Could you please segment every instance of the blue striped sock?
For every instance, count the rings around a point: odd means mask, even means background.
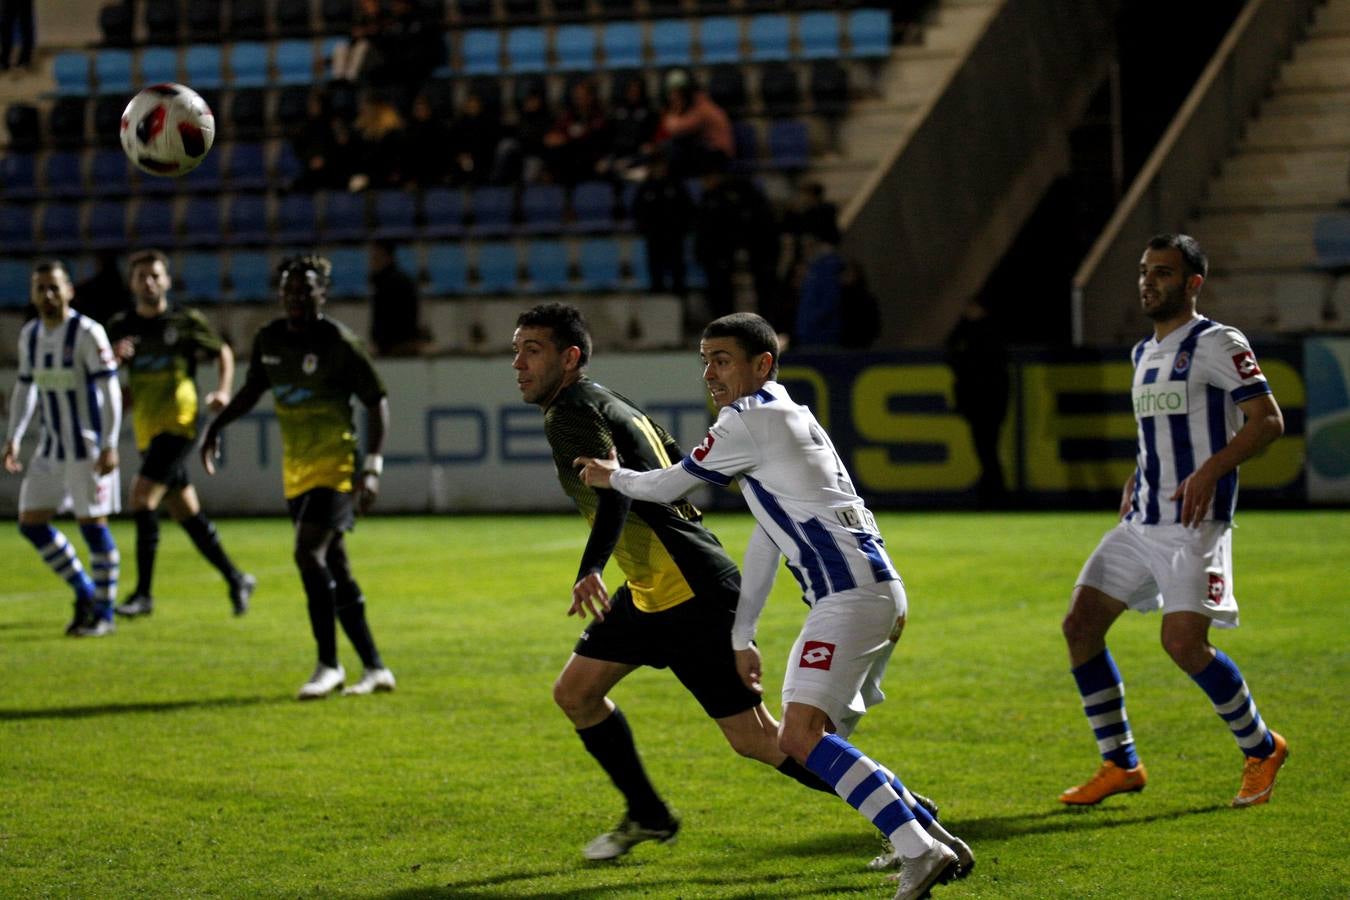
[[[912,811],[896,791],[878,765],[847,741],[835,735],[825,735],[805,761],[805,766],[832,787],[838,795],[872,822],[905,857],[917,856],[932,845],[931,839],[922,831]]]
[[[90,568],[93,574],[95,610],[101,617],[111,619],[120,572],[120,555],[107,524],[88,523],[79,526],[90,551]]]
[[[20,524],[20,531],[34,546],[50,569],[73,588],[78,599],[87,600],[94,596],[95,586],[81,565],[77,553],[64,534],[47,523],[39,524]]]
[[[1274,741],[1258,711],[1243,677],[1235,663],[1221,651],[1216,649],[1214,658],[1206,668],[1192,677],[1210,699],[1218,715],[1226,722],[1243,753],[1250,757],[1265,758],[1274,751]]]
[[[920,827],[927,831],[936,820],[931,815],[927,810],[916,802],[913,795],[903,784],[895,774],[882,765],[878,764],[878,769],[888,781],[893,789],[911,811]]]
[[[1072,670],[1089,721],[1093,728],[1102,758],[1108,760],[1125,769],[1135,768],[1139,762],[1125,709],[1123,681],[1108,649]]]

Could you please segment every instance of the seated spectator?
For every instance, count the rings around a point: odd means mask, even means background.
[[[610,151],[602,166],[619,178],[639,166],[652,151],[654,138],[659,124],[659,119],[648,98],[645,80],[640,73],[630,73],[622,81],[618,97],[609,114]]]
[[[839,347],[843,345],[842,298],[843,281],[847,264],[835,245],[825,239],[830,235],[810,231],[804,237],[803,244],[805,269],[796,312],[793,345],[800,348],[817,347]]]
[[[684,243],[692,222],[693,207],[690,195],[680,180],[670,177],[666,160],[658,153],[652,160],[648,177],[639,187],[632,201],[633,224],[645,240],[647,264],[652,291],[658,293],[672,292],[681,297],[686,295]]]
[[[698,88],[685,71],[676,68],[666,75],[667,102],[658,136],[667,140],[671,172],[676,177],[691,177],[725,169],[735,154],[734,135],[729,117],[704,91]]]
[[[601,165],[609,146],[608,122],[598,97],[594,80],[584,77],[571,85],[567,104],[544,139],[547,165],[555,181],[569,185],[602,175]]]
[[[334,48],[331,62],[333,79],[355,82],[362,80],[372,47],[372,41],[385,26],[385,17],[380,0],[358,0],[353,9],[353,20],[350,37],[346,42],[337,44]]]
[[[554,118],[548,106],[542,83],[529,89],[519,100],[515,124],[506,133],[502,141],[498,172],[494,173],[494,182],[502,183],[539,181],[544,171],[544,160],[547,153],[544,139],[552,128]]]
[[[396,106],[388,98],[369,91],[359,102],[357,115],[352,124],[358,143],[357,173],[349,180],[348,189],[354,191],[364,190],[368,187],[381,187],[396,186],[402,183],[403,154],[405,147],[405,129],[403,119]]]
[[[494,173],[499,145],[502,139],[502,127],[499,117],[487,113],[480,95],[471,92],[466,97],[449,129],[447,149],[450,160],[450,177],[454,184],[484,185],[490,182]]]
[[[398,104],[406,110],[409,98],[416,96],[431,73],[446,60],[446,49],[439,19],[430,7],[424,10],[411,0],[387,0],[381,26],[371,39],[373,59],[366,72],[369,83],[373,86],[398,90]]]
[[[405,183],[423,187],[439,184],[446,180],[449,175],[451,166],[451,130],[443,120],[435,115],[430,101],[425,94],[419,94],[413,102],[411,113],[406,129],[406,143],[403,160],[403,171]]]
[[[430,347],[431,334],[420,323],[420,297],[415,281],[397,265],[394,243],[387,241],[376,241],[370,245],[369,258],[371,292],[371,336],[376,354],[383,357],[420,355]]]
[[[293,190],[310,191],[333,188],[345,189],[356,169],[358,150],[347,122],[332,112],[327,95],[318,88],[309,93],[305,120],[295,127],[290,136],[290,141],[296,157],[303,165],[303,173],[288,186]]]

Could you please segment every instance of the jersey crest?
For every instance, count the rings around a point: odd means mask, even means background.
[[[301,369],[304,374],[311,375],[317,370],[318,364],[318,358],[316,354],[312,353],[308,353],[303,357]]]

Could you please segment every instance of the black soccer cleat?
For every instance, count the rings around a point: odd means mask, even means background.
[[[153,599],[147,595],[136,594],[123,603],[115,607],[115,614],[128,618],[151,615],[153,611]]]
[[[235,616],[241,616],[248,612],[251,597],[256,587],[257,582],[255,576],[248,574],[243,574],[231,583],[230,590],[230,599]]]

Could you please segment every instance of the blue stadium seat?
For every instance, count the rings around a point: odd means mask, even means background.
[[[568,225],[568,230],[581,233],[609,232],[618,227],[614,215],[615,198],[614,190],[609,182],[594,180],[579,183],[574,189],[572,199],[572,218]]]
[[[603,26],[602,43],[604,54],[604,65],[609,69],[624,68],[640,68],[643,64],[643,50],[641,28],[637,23],[622,21],[616,22],[610,21]]]
[[[8,200],[29,200],[38,196],[36,154],[28,152],[16,152],[12,150],[0,159],[0,198]]]
[[[554,293],[567,290],[570,279],[570,263],[568,246],[562,240],[531,241],[526,250],[527,290],[533,293]]]
[[[365,298],[369,291],[369,263],[366,248],[340,247],[328,248],[324,254],[332,264],[332,280],[329,290],[329,296],[335,299]]]
[[[738,63],[741,59],[741,36],[739,20],[726,16],[713,16],[700,20],[699,43],[701,52],[700,61],[706,65],[722,63]]]
[[[222,266],[220,253],[208,251],[193,252],[181,253],[174,269],[174,284],[175,294],[189,303],[214,303],[222,300]]]
[[[267,44],[256,41],[235,42],[229,47],[228,55],[229,83],[236,88],[267,86],[270,80]]]
[[[627,273],[625,277],[625,283],[635,285],[644,290],[651,290],[651,280],[648,266],[645,241],[629,241],[628,246]]]
[[[49,201],[44,206],[42,216],[41,247],[48,252],[57,252],[65,250],[78,249],[81,245],[81,213],[79,204],[72,201]]]
[[[833,11],[804,12],[798,19],[798,35],[802,57],[808,59],[835,59],[841,55],[841,28],[838,14]]]
[[[177,239],[174,221],[173,200],[163,197],[146,197],[139,200],[134,211],[132,228],[136,243],[140,245],[170,246],[176,243]]]
[[[374,223],[372,233],[375,238],[401,240],[412,239],[418,233],[417,222],[416,196],[405,190],[393,188],[374,191]]]
[[[222,55],[220,46],[211,44],[194,44],[187,47],[184,53],[183,68],[187,83],[196,90],[220,88],[223,84],[222,73]]]
[[[231,297],[236,301],[271,302],[275,297],[271,262],[266,250],[245,250],[235,249],[230,252],[228,267],[228,279]]]
[[[81,51],[64,51],[57,54],[53,61],[53,76],[55,80],[55,93],[61,96],[83,96],[92,93],[90,79],[90,61],[88,55]]]
[[[506,186],[488,186],[478,188],[473,192],[472,203],[472,231],[478,236],[503,236],[513,231],[514,201],[514,189]]]
[[[590,71],[596,67],[596,34],[593,26],[576,24],[560,26],[555,33],[554,46],[557,62],[557,68],[562,71]]]
[[[548,60],[546,34],[543,28],[535,27],[519,27],[510,29],[507,34],[506,43],[507,71],[516,74],[545,72],[548,68]]]
[[[24,260],[0,258],[0,308],[23,309],[29,307],[31,300],[31,272],[28,263]],[[0,231],[6,226],[0,225]]]
[[[754,16],[750,19],[748,32],[750,59],[757,62],[786,60],[790,58],[790,23],[787,15],[779,13],[767,13]]]
[[[36,245],[35,213],[36,207],[26,204],[22,205],[10,203],[0,205],[0,245],[7,253],[24,254],[32,252]],[[7,298],[0,297],[0,305],[4,305]],[[27,297],[26,287],[23,296]]]
[[[423,234],[428,237],[457,237],[464,233],[465,204],[463,191],[457,188],[441,187],[427,189],[423,197]]]
[[[222,177],[227,188],[233,190],[241,189],[258,190],[268,187],[264,145],[259,142],[236,142],[228,148],[228,153],[223,154],[224,158]]]
[[[366,198],[364,194],[339,191],[329,191],[324,194],[320,224],[322,239],[328,241],[364,240],[367,233],[366,210]]]
[[[317,239],[317,224],[316,209],[313,195],[308,193],[287,193],[279,197],[274,232],[274,237],[278,242],[296,244],[313,244]]]
[[[562,231],[566,200],[566,193],[562,186],[554,184],[529,184],[524,187],[521,196],[522,226],[524,231],[533,234],[556,233]]]
[[[178,49],[169,47],[148,47],[141,50],[139,58],[140,76],[140,85],[149,85],[179,81],[178,66]]]
[[[87,248],[95,249],[117,248],[127,245],[127,204],[121,200],[99,199],[88,204]]]
[[[736,153],[731,165],[732,171],[742,173],[753,171],[758,165],[760,155],[759,134],[754,124],[746,121],[734,121],[733,125]]]
[[[83,172],[83,152],[74,150],[57,150],[49,153],[44,160],[43,167],[44,196],[58,198],[82,197],[86,193]]]
[[[744,73],[739,65],[720,65],[713,68],[708,76],[706,88],[710,97],[734,119],[743,115],[748,105],[748,97]]]
[[[277,84],[283,86],[312,84],[315,79],[313,42],[307,39],[286,39],[275,42],[274,47]]]
[[[891,13],[887,10],[864,8],[855,10],[848,14],[847,25],[847,32],[849,36],[849,55],[855,58],[886,57],[890,55],[891,41]]]
[[[689,21],[682,19],[659,19],[651,22],[651,32],[652,64],[659,66],[684,66],[692,63],[692,50],[693,32]]]
[[[224,148],[217,147],[205,156],[196,168],[176,179],[162,179],[173,181],[181,191],[196,193],[220,191],[223,187],[222,170],[222,160]]]
[[[218,246],[221,241],[221,226],[220,203],[219,196],[211,193],[188,197],[183,210],[181,243],[188,246]]]
[[[463,294],[468,291],[468,263],[466,251],[461,243],[437,243],[428,247],[426,258],[428,277],[428,293],[433,296],[450,296]]]
[[[1350,268],[1350,214],[1338,213],[1320,216],[1314,224],[1313,243],[1318,267],[1330,270],[1339,270]]]
[[[809,137],[806,122],[790,119],[770,122],[768,137],[769,158],[766,164],[772,168],[791,171],[799,171],[809,166],[810,156]]]
[[[760,99],[766,115],[772,118],[778,118],[796,114],[802,97],[795,70],[787,64],[778,62],[769,62],[760,67]]]
[[[226,228],[231,244],[258,244],[267,242],[270,238],[266,195],[257,193],[233,194],[229,203],[226,221]]]
[[[622,284],[621,259],[619,242],[612,238],[593,238],[582,242],[579,249],[580,288],[584,290],[601,291],[609,291],[618,290]]]
[[[510,293],[516,290],[519,263],[515,246],[510,243],[492,243],[478,245],[477,262],[478,281],[473,289],[480,293]]]
[[[501,35],[496,29],[467,29],[462,34],[462,62],[461,73],[470,75],[483,74],[495,75],[501,73],[500,57],[501,53]]]
[[[294,149],[289,141],[285,141],[279,146],[273,165],[273,178],[278,185],[283,186],[289,185],[302,174],[305,168],[296,155]]]
[[[131,190],[131,168],[121,148],[97,148],[92,153],[89,164],[89,176],[90,190],[93,194],[108,196],[129,194]]]
[[[178,0],[146,0],[144,7],[144,19],[148,42],[155,44],[172,45],[178,43],[181,12]]]

